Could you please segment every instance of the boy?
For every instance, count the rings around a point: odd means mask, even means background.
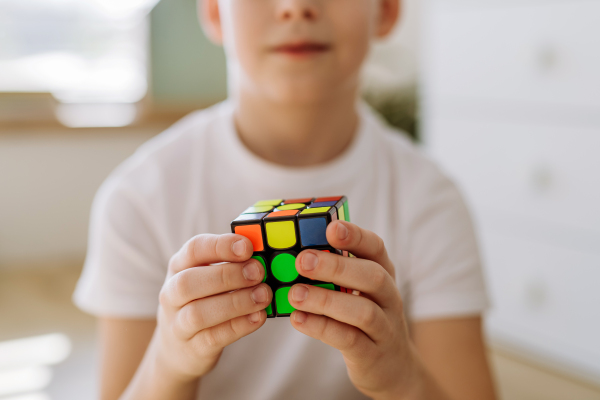
[[[230,76],[230,100],[190,115],[142,147],[107,179],[98,193],[93,206],[88,257],[74,298],[81,308],[100,316],[102,356],[101,399],[420,399],[494,399],[494,395],[481,336],[480,316],[486,301],[476,245],[468,214],[454,186],[404,138],[387,126],[358,99],[360,69],[372,40],[389,34],[398,17],[400,0],[200,0],[203,27],[211,39],[225,46]],[[266,321],[265,308],[273,296],[268,286],[260,283],[265,272],[252,256],[252,243],[242,236],[227,234],[230,221],[248,204],[263,198],[286,198],[347,194],[355,224],[337,221],[328,227],[327,239],[335,247],[353,252],[357,259],[308,250],[299,255],[295,266],[300,274],[362,291],[360,296],[301,285],[293,286],[288,299],[297,310],[289,317]]]

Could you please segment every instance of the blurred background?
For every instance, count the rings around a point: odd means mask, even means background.
[[[600,0],[406,0],[402,24],[387,41],[377,44],[364,71],[364,97],[394,125],[401,128],[441,164],[462,189],[473,212],[479,235],[493,307],[485,318],[490,356],[502,399],[600,399],[600,113]],[[144,142],[190,111],[216,103],[226,97],[225,61],[222,50],[206,41],[196,19],[194,0],[0,0],[0,400],[82,400],[95,398],[97,361],[94,319],[78,311],[69,300],[85,257],[89,212],[94,193],[109,172]]]

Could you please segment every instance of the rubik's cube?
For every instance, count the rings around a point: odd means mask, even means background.
[[[247,237],[253,243],[254,251],[252,258],[259,260],[265,269],[265,281],[273,291],[273,301],[266,309],[268,317],[289,316],[294,309],[288,301],[288,293],[292,285],[299,283],[309,284],[332,290],[346,292],[347,289],[331,283],[314,280],[299,275],[295,267],[295,261],[298,254],[304,249],[314,249],[348,256],[348,252],[335,249],[326,240],[326,228],[332,221],[339,220],[350,221],[347,197],[343,196],[314,198],[262,200],[247,209],[230,224],[232,232]]]

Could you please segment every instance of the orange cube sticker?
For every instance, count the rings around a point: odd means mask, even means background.
[[[255,252],[264,250],[264,246],[261,225],[244,225],[240,226],[235,226],[235,233],[247,237],[251,241]]]

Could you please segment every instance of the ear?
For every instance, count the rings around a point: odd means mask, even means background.
[[[218,0],[197,0],[197,8],[199,20],[202,28],[206,36],[214,43],[218,45],[222,45],[223,41],[222,27],[220,14]]]
[[[384,38],[392,31],[396,24],[400,16],[401,10],[401,0],[379,0],[379,18],[378,25],[376,31],[376,37],[380,38]]]

